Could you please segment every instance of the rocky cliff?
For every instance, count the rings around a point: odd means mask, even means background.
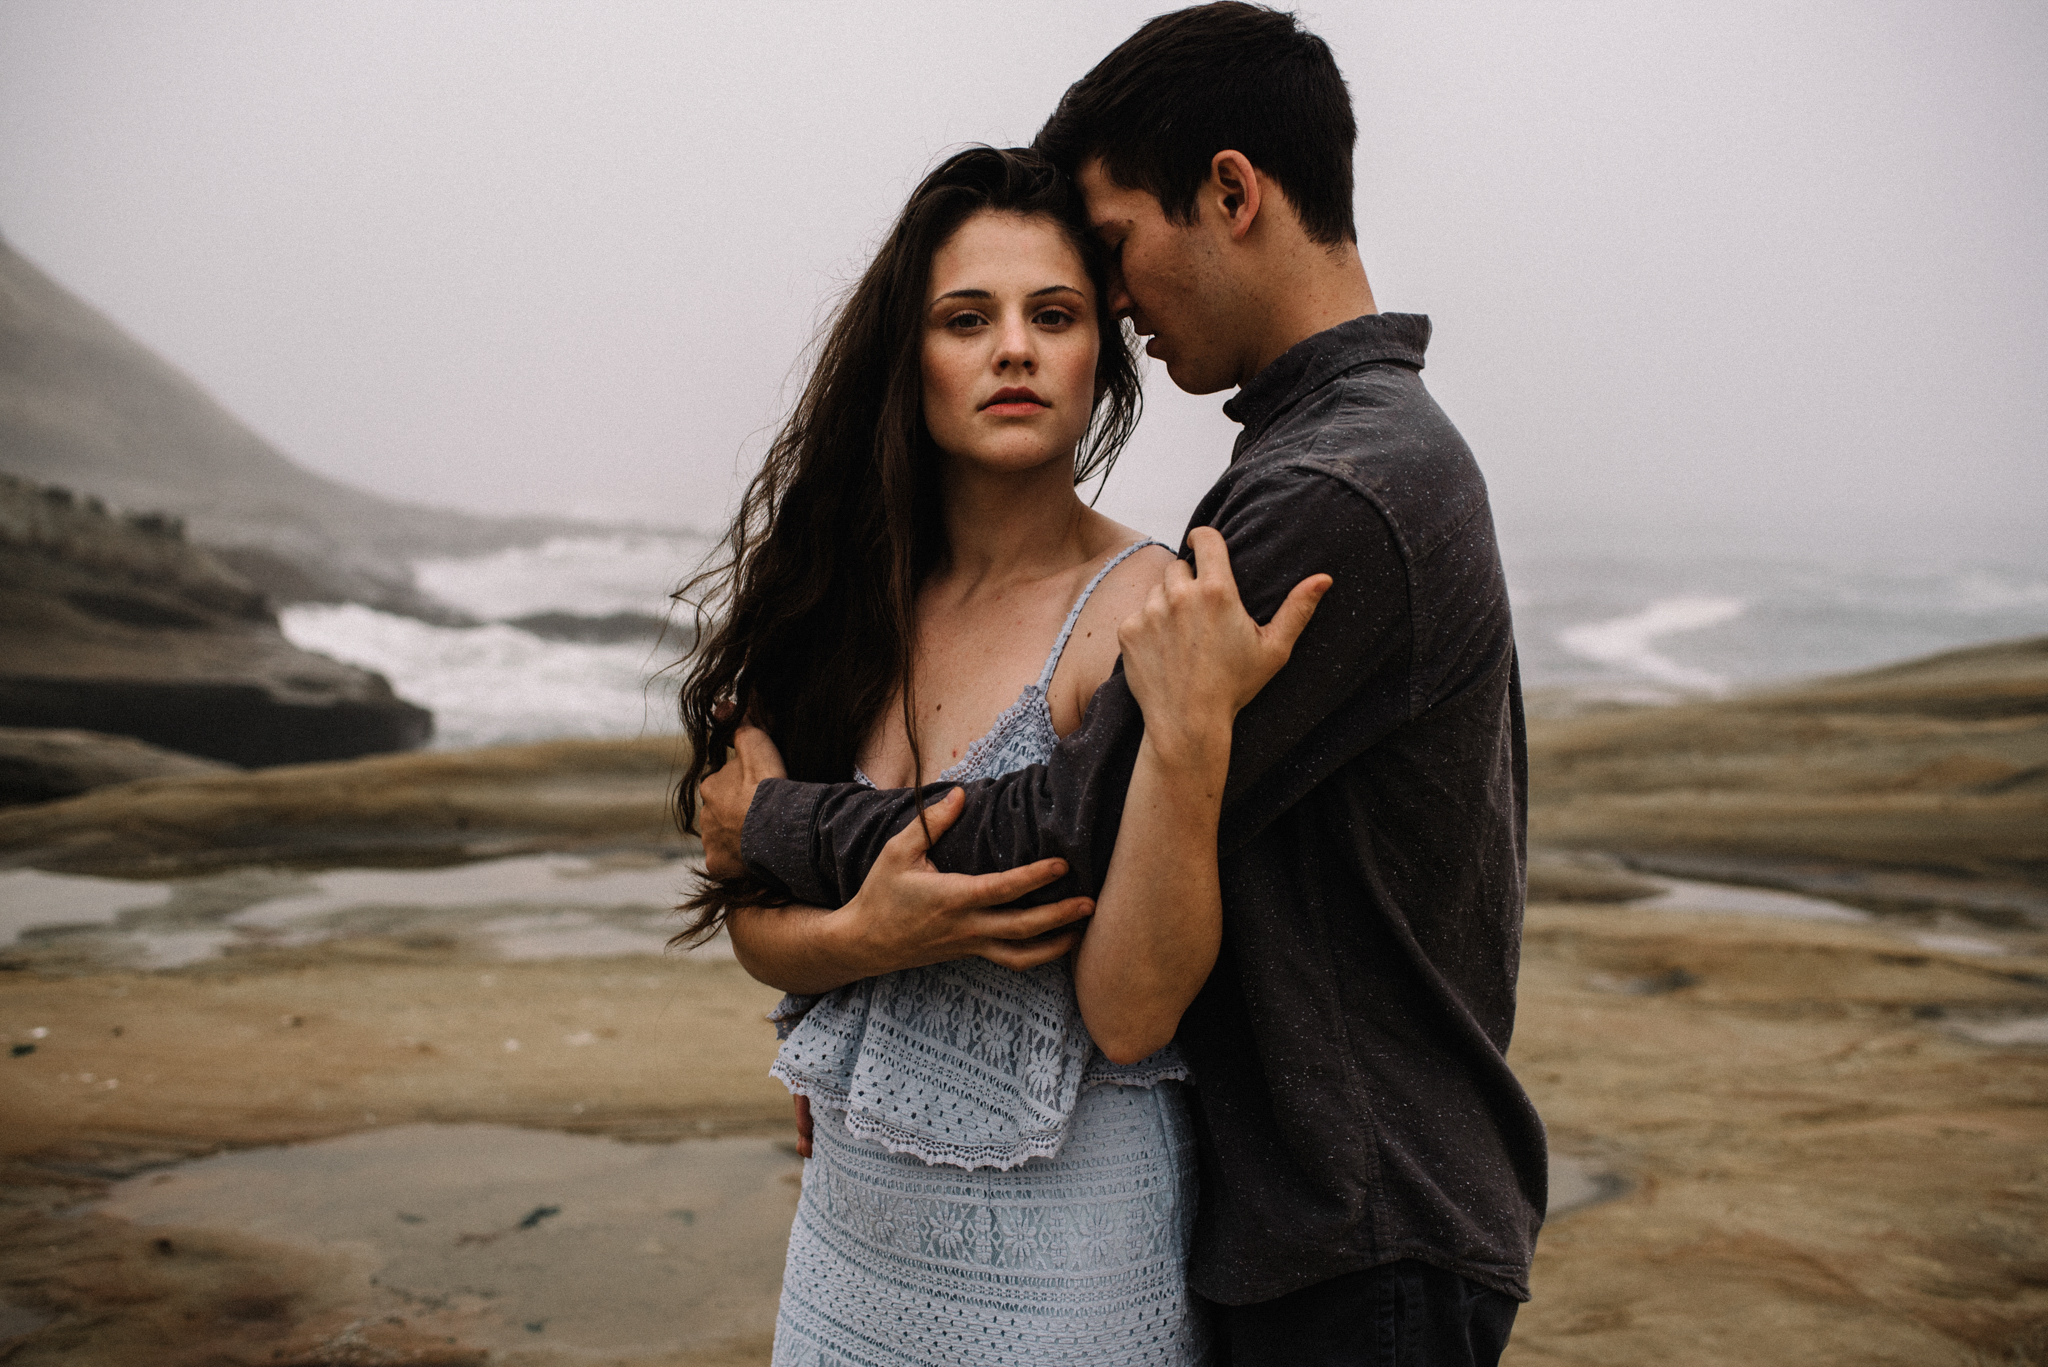
[[[129,736],[170,749],[246,766],[333,759],[417,747],[431,735],[431,714],[395,696],[383,677],[300,649],[283,638],[262,592],[185,538],[181,523],[163,515],[118,516],[94,500],[0,476],[0,726],[79,729]]]
[[[460,617],[415,589],[409,564],[423,556],[474,554],[597,529],[564,519],[487,517],[397,503],[317,475],[291,461],[185,376],[0,240],[0,472],[97,496],[113,506],[161,510],[184,520],[193,541],[215,549],[229,565],[262,582],[274,601],[353,601],[434,621]]]

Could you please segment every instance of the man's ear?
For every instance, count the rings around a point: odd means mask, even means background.
[[[1212,157],[1210,178],[1204,194],[1218,207],[1233,240],[1242,241],[1256,220],[1262,204],[1262,187],[1260,174],[1245,155],[1238,151],[1226,149]]]

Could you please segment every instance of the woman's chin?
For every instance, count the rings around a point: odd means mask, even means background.
[[[974,444],[970,448],[947,451],[953,462],[964,470],[991,477],[1016,478],[1045,473],[1054,467],[1070,478],[1077,441],[1058,443],[1035,437],[1028,440],[998,440]]]

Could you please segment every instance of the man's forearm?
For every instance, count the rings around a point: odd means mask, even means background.
[[[1036,905],[1098,891],[1105,876],[1125,793],[1143,729],[1142,717],[1119,673],[1098,690],[1079,729],[1060,743],[1051,764],[1035,765],[997,779],[929,786],[922,791],[926,805],[955,787],[963,788],[967,804],[960,819],[931,850],[932,864],[948,872],[993,873],[1054,856],[1068,861],[1066,876],[1019,899],[1021,904]],[[858,784],[820,785],[772,779],[761,784],[746,817],[742,851],[748,867],[788,889],[797,899],[823,906],[841,906],[855,895],[887,841],[916,816],[918,790],[874,790]]]

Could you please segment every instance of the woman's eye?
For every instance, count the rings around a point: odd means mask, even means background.
[[[1058,309],[1046,309],[1035,315],[1034,322],[1042,326],[1063,326],[1074,321],[1073,315],[1066,310]]]
[[[970,312],[955,315],[948,319],[946,325],[949,329],[960,330],[967,330],[986,325],[987,320],[981,314]]]

